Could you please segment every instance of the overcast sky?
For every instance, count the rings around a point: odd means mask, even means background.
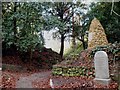
[[[55,51],[59,53],[61,44],[60,41],[60,39],[53,39],[53,34],[52,36],[53,30],[49,31],[44,31],[44,35],[43,35],[45,39],[45,46],[46,48],[50,48]],[[68,39],[67,42],[66,40],[64,44],[65,46],[65,50],[69,49],[70,47],[70,43]]]

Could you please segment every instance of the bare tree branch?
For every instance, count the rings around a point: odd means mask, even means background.
[[[113,10],[113,13],[120,17],[120,15],[116,12]]]
[[[112,3],[111,14],[112,15],[114,4],[114,0],[112,0]]]
[[[116,12],[115,12],[113,8],[114,8],[114,0],[112,0],[112,5],[111,10],[111,14],[112,16],[112,12],[118,16],[120,17],[120,15]]]

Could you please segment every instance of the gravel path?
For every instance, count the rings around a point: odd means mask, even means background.
[[[20,77],[20,78],[16,83],[16,88],[33,88],[32,86],[32,82],[36,80],[40,80],[38,81],[42,80],[41,81],[45,78],[49,77],[51,75],[51,71],[43,71],[45,72],[35,73],[29,76],[25,77]],[[34,90],[35,89],[33,89],[33,90]]]

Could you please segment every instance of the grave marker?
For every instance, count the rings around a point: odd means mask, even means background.
[[[95,72],[95,79],[94,80],[103,84],[107,84],[108,85],[109,84],[111,80],[109,76],[109,69],[108,60],[108,56],[106,52],[104,51],[97,51],[95,54],[94,58]]]

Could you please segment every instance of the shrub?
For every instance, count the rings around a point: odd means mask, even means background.
[[[120,43],[115,43],[111,44],[103,46],[99,46],[93,49],[91,53],[90,52],[90,57],[94,57],[95,53],[98,51],[104,51],[108,54],[112,54],[114,58],[112,59],[119,60],[120,60],[120,55],[119,57],[120,49]]]

